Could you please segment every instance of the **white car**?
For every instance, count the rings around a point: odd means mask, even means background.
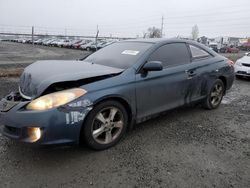
[[[90,42],[86,44],[80,46],[81,49],[90,51],[91,47],[90,49],[91,45],[94,45],[96,43],[92,41],[93,42]]]
[[[236,76],[241,77],[241,76],[250,77],[250,52],[249,52],[245,54],[245,56],[237,60],[235,64],[235,72]]]

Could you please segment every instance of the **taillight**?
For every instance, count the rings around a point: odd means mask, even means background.
[[[235,63],[231,60],[228,60],[227,62],[229,66],[233,67]]]

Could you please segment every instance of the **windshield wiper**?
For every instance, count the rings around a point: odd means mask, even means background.
[[[88,55],[82,58],[78,59],[78,61],[82,61],[87,58],[87,57],[91,55],[92,54],[88,54]]]

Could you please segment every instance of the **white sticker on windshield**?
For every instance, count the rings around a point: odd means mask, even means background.
[[[139,52],[140,51],[129,50],[125,50],[121,53],[127,55],[134,55],[134,56],[138,54]]]

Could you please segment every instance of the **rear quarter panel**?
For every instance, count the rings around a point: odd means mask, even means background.
[[[225,84],[226,90],[230,89],[232,86],[234,79],[234,68],[228,64],[227,59],[223,57],[217,56],[207,60],[206,64],[207,66],[202,67],[200,71],[203,72],[201,78],[203,81],[204,82],[203,85],[204,90],[203,92],[206,96],[209,92],[209,91],[216,79],[222,79],[222,80]],[[204,63],[205,62],[200,62],[200,64]]]

